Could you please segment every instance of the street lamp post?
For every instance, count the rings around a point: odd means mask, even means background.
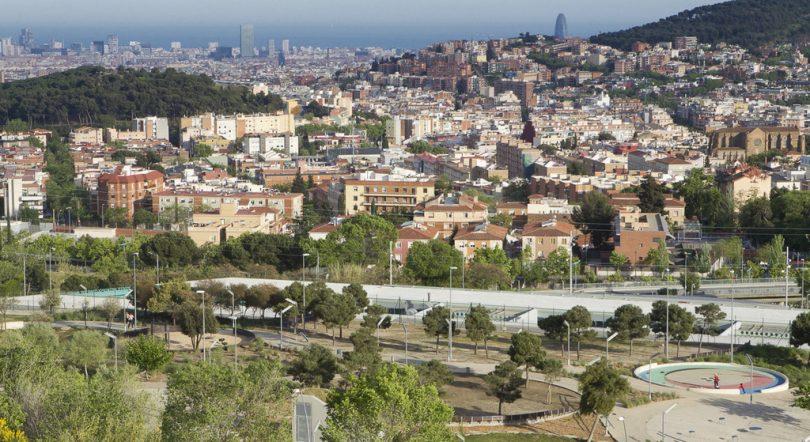
[[[453,270],[457,270],[456,266],[449,267],[450,273],[449,302],[448,300],[449,319],[448,338],[449,348],[448,357],[448,361],[452,361],[453,353],[453,317],[452,302],[453,274]]]
[[[234,359],[235,369],[238,365],[238,357],[237,353],[238,349],[238,338],[234,343]],[[237,318],[234,314],[229,318],[232,320],[233,324],[234,336],[236,336],[236,324]]]
[[[570,359],[570,350],[571,352],[570,346],[571,340],[570,342],[571,333],[570,328],[570,324],[567,320],[563,320],[564,324],[567,328],[567,347],[566,352],[567,364],[570,368],[571,364]]]
[[[408,331],[406,326],[404,323],[400,323],[400,325],[403,329],[405,337],[405,365],[408,365]]]
[[[302,253],[302,293],[303,297],[301,309],[302,323],[302,328],[306,330],[306,322],[305,318],[306,312],[306,301],[305,270],[306,270],[305,265],[305,258],[311,255],[308,253]]]
[[[613,334],[606,338],[606,360],[609,360],[609,342],[618,336],[618,333],[614,332]]]
[[[234,318],[234,330],[233,332],[235,337],[237,334],[236,329],[235,302],[235,295],[233,291],[227,288],[227,292],[231,295],[232,301],[232,309],[231,313],[233,318]],[[261,313],[264,314],[264,311]]]
[[[287,299],[287,301],[292,303],[292,305],[289,305],[279,312],[280,325],[279,342],[279,351],[283,350],[283,314],[294,307],[297,303],[297,302]]]
[[[83,297],[82,307],[84,315],[84,321],[85,329],[87,329],[87,311],[89,304],[86,298],[87,293],[87,289],[84,285],[80,284],[79,285],[79,286],[85,293]]]
[[[670,340],[669,333],[669,285],[668,287],[670,269],[666,269],[667,276],[666,287],[665,285],[666,293],[666,310],[665,333],[665,351],[666,359],[669,360],[669,338]]]
[[[753,361],[750,355],[746,354],[746,357],[749,363],[750,367],[750,372],[749,393],[749,404],[753,405],[753,382],[754,376]]]
[[[147,251],[147,253],[155,257],[156,259],[156,268],[155,266],[156,274],[156,285],[160,287],[160,273],[159,254],[151,251]]]
[[[672,411],[677,405],[677,403],[674,403],[662,413],[662,442],[665,442],[666,437],[665,428],[665,419],[666,415]]]
[[[624,432],[624,438],[625,442],[629,441],[628,440],[628,437],[627,432],[625,419],[623,416],[619,416],[618,419],[621,423],[622,421]]]
[[[139,252],[134,252],[133,255],[133,287],[132,286],[133,294],[134,318],[134,328],[137,328],[137,299],[136,268],[136,260],[139,256]],[[204,311],[203,314],[204,316]]]
[[[205,291],[201,290],[197,290],[196,293],[201,296],[202,314],[202,337],[203,357],[203,361],[207,360],[206,359],[206,353],[205,340],[206,326],[205,319],[206,315],[205,308]]]
[[[569,235],[568,253],[569,257],[569,295],[573,297],[573,231]]]
[[[52,281],[52,264],[54,248],[50,246],[49,250],[48,261],[48,271],[49,269],[48,276],[49,288],[49,292],[53,292]]]
[[[685,295],[689,295],[688,271],[688,254],[685,248],[684,249],[684,257],[685,261],[684,266],[684,283]]]
[[[735,330],[734,305],[734,289],[733,287],[735,279],[734,278],[734,269],[730,270],[732,278],[731,301],[731,332],[730,355],[730,363],[734,363]]]
[[[380,327],[383,322],[384,322],[385,318],[384,316],[380,318],[380,319],[376,324],[376,337],[379,343],[379,339]]]
[[[788,297],[788,279],[790,267],[789,247],[786,247],[786,258],[785,281],[785,308],[789,310]]]
[[[111,333],[107,332],[103,334],[114,341],[114,354],[115,366],[117,372],[118,366],[118,360],[117,341],[117,337]]]

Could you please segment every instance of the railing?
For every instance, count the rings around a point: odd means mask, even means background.
[[[545,420],[551,420],[565,417],[577,411],[570,407],[564,407],[558,409],[529,413],[510,415],[471,416],[453,416],[453,422],[463,424],[494,425],[517,424],[532,422],[537,422]]]
[[[648,281],[626,281],[609,283],[580,283],[576,285],[576,289],[617,288],[650,287],[666,287],[683,289],[680,281],[664,281],[659,279]],[[701,279],[701,288],[708,288],[714,285],[758,284],[785,284],[785,278],[745,278],[743,279]],[[791,286],[796,286],[794,279],[790,278],[787,283]]]

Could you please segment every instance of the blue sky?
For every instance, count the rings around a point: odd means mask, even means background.
[[[586,36],[602,31],[614,30],[651,21],[697,6],[718,2],[712,0],[409,0],[396,2],[388,0],[71,0],[5,0],[0,17],[0,36],[17,34],[20,27],[32,27],[39,42],[52,38],[83,41],[87,38],[101,38],[108,33],[119,33],[123,39],[156,40],[170,39],[170,29],[177,29],[177,39],[218,41],[228,44],[236,43],[239,23],[253,23],[256,27],[256,39],[293,37],[299,40],[327,40],[330,33],[338,40],[386,39],[386,33],[396,34],[416,40],[421,33],[426,41],[432,38],[464,38],[512,35],[525,31],[552,33],[556,15],[561,12],[567,15],[570,34]]]

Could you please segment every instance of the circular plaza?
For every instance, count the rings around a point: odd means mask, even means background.
[[[685,362],[677,363],[644,365],[634,370],[634,375],[638,378],[656,385],[670,387],[711,394],[748,394],[771,393],[789,390],[789,382],[786,376],[776,371],[768,369],[735,364],[708,362]]]

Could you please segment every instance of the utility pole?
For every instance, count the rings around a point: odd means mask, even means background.
[[[389,241],[389,285],[392,286],[393,284],[393,241]]]

